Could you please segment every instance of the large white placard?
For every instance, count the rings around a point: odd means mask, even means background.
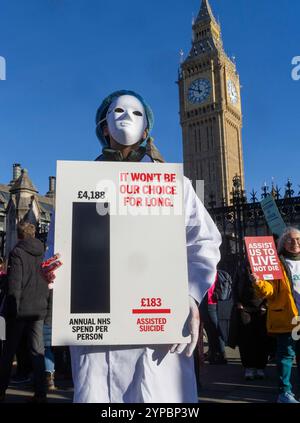
[[[63,266],[57,269],[54,287],[52,344],[57,345],[114,345],[169,344],[189,341],[186,321],[189,313],[186,244],[183,203],[183,178],[182,165],[174,164],[110,162],[86,162],[58,161],[57,166],[56,213],[55,222],[55,252],[60,253]]]

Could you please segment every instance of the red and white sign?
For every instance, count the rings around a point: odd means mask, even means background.
[[[186,320],[189,314],[187,258],[185,220],[183,205],[184,194],[183,189],[184,182],[182,165],[174,164],[115,162],[75,162],[59,161],[57,165],[57,181],[55,225],[55,251],[60,253],[63,265],[57,269],[53,295],[53,326],[52,339],[53,345],[143,345],[188,343],[191,337],[186,331]]]
[[[281,270],[280,261],[277,254],[274,238],[270,236],[264,237],[245,237],[245,241],[249,262],[251,266],[252,272],[256,274],[261,280],[267,280],[282,279],[283,275]]]

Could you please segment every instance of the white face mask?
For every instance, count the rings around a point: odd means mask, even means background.
[[[109,132],[113,139],[120,144],[127,146],[133,145],[142,140],[144,131],[147,127],[147,120],[145,110],[143,105],[136,97],[129,95],[124,95],[119,97],[111,103],[106,116],[107,123]]]

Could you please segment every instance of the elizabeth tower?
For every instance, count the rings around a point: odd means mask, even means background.
[[[242,188],[244,189],[244,172],[241,133],[242,123],[240,84],[235,64],[226,54],[223,48],[220,25],[215,19],[208,0],[202,0],[201,9],[193,25],[193,38],[191,51],[188,56],[181,64],[179,75],[180,115],[183,137],[183,147],[185,175],[191,179],[194,184],[196,180],[204,180],[204,202],[207,207],[212,199],[217,207],[225,203],[230,205],[230,193],[232,189],[232,181],[235,175],[240,176]]]

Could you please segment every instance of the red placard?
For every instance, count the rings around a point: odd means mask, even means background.
[[[280,261],[278,257],[274,240],[272,236],[268,236],[264,237],[245,237],[245,241],[249,262],[251,266],[252,273],[254,273],[262,280],[267,280],[282,279],[283,275],[281,270]]]

